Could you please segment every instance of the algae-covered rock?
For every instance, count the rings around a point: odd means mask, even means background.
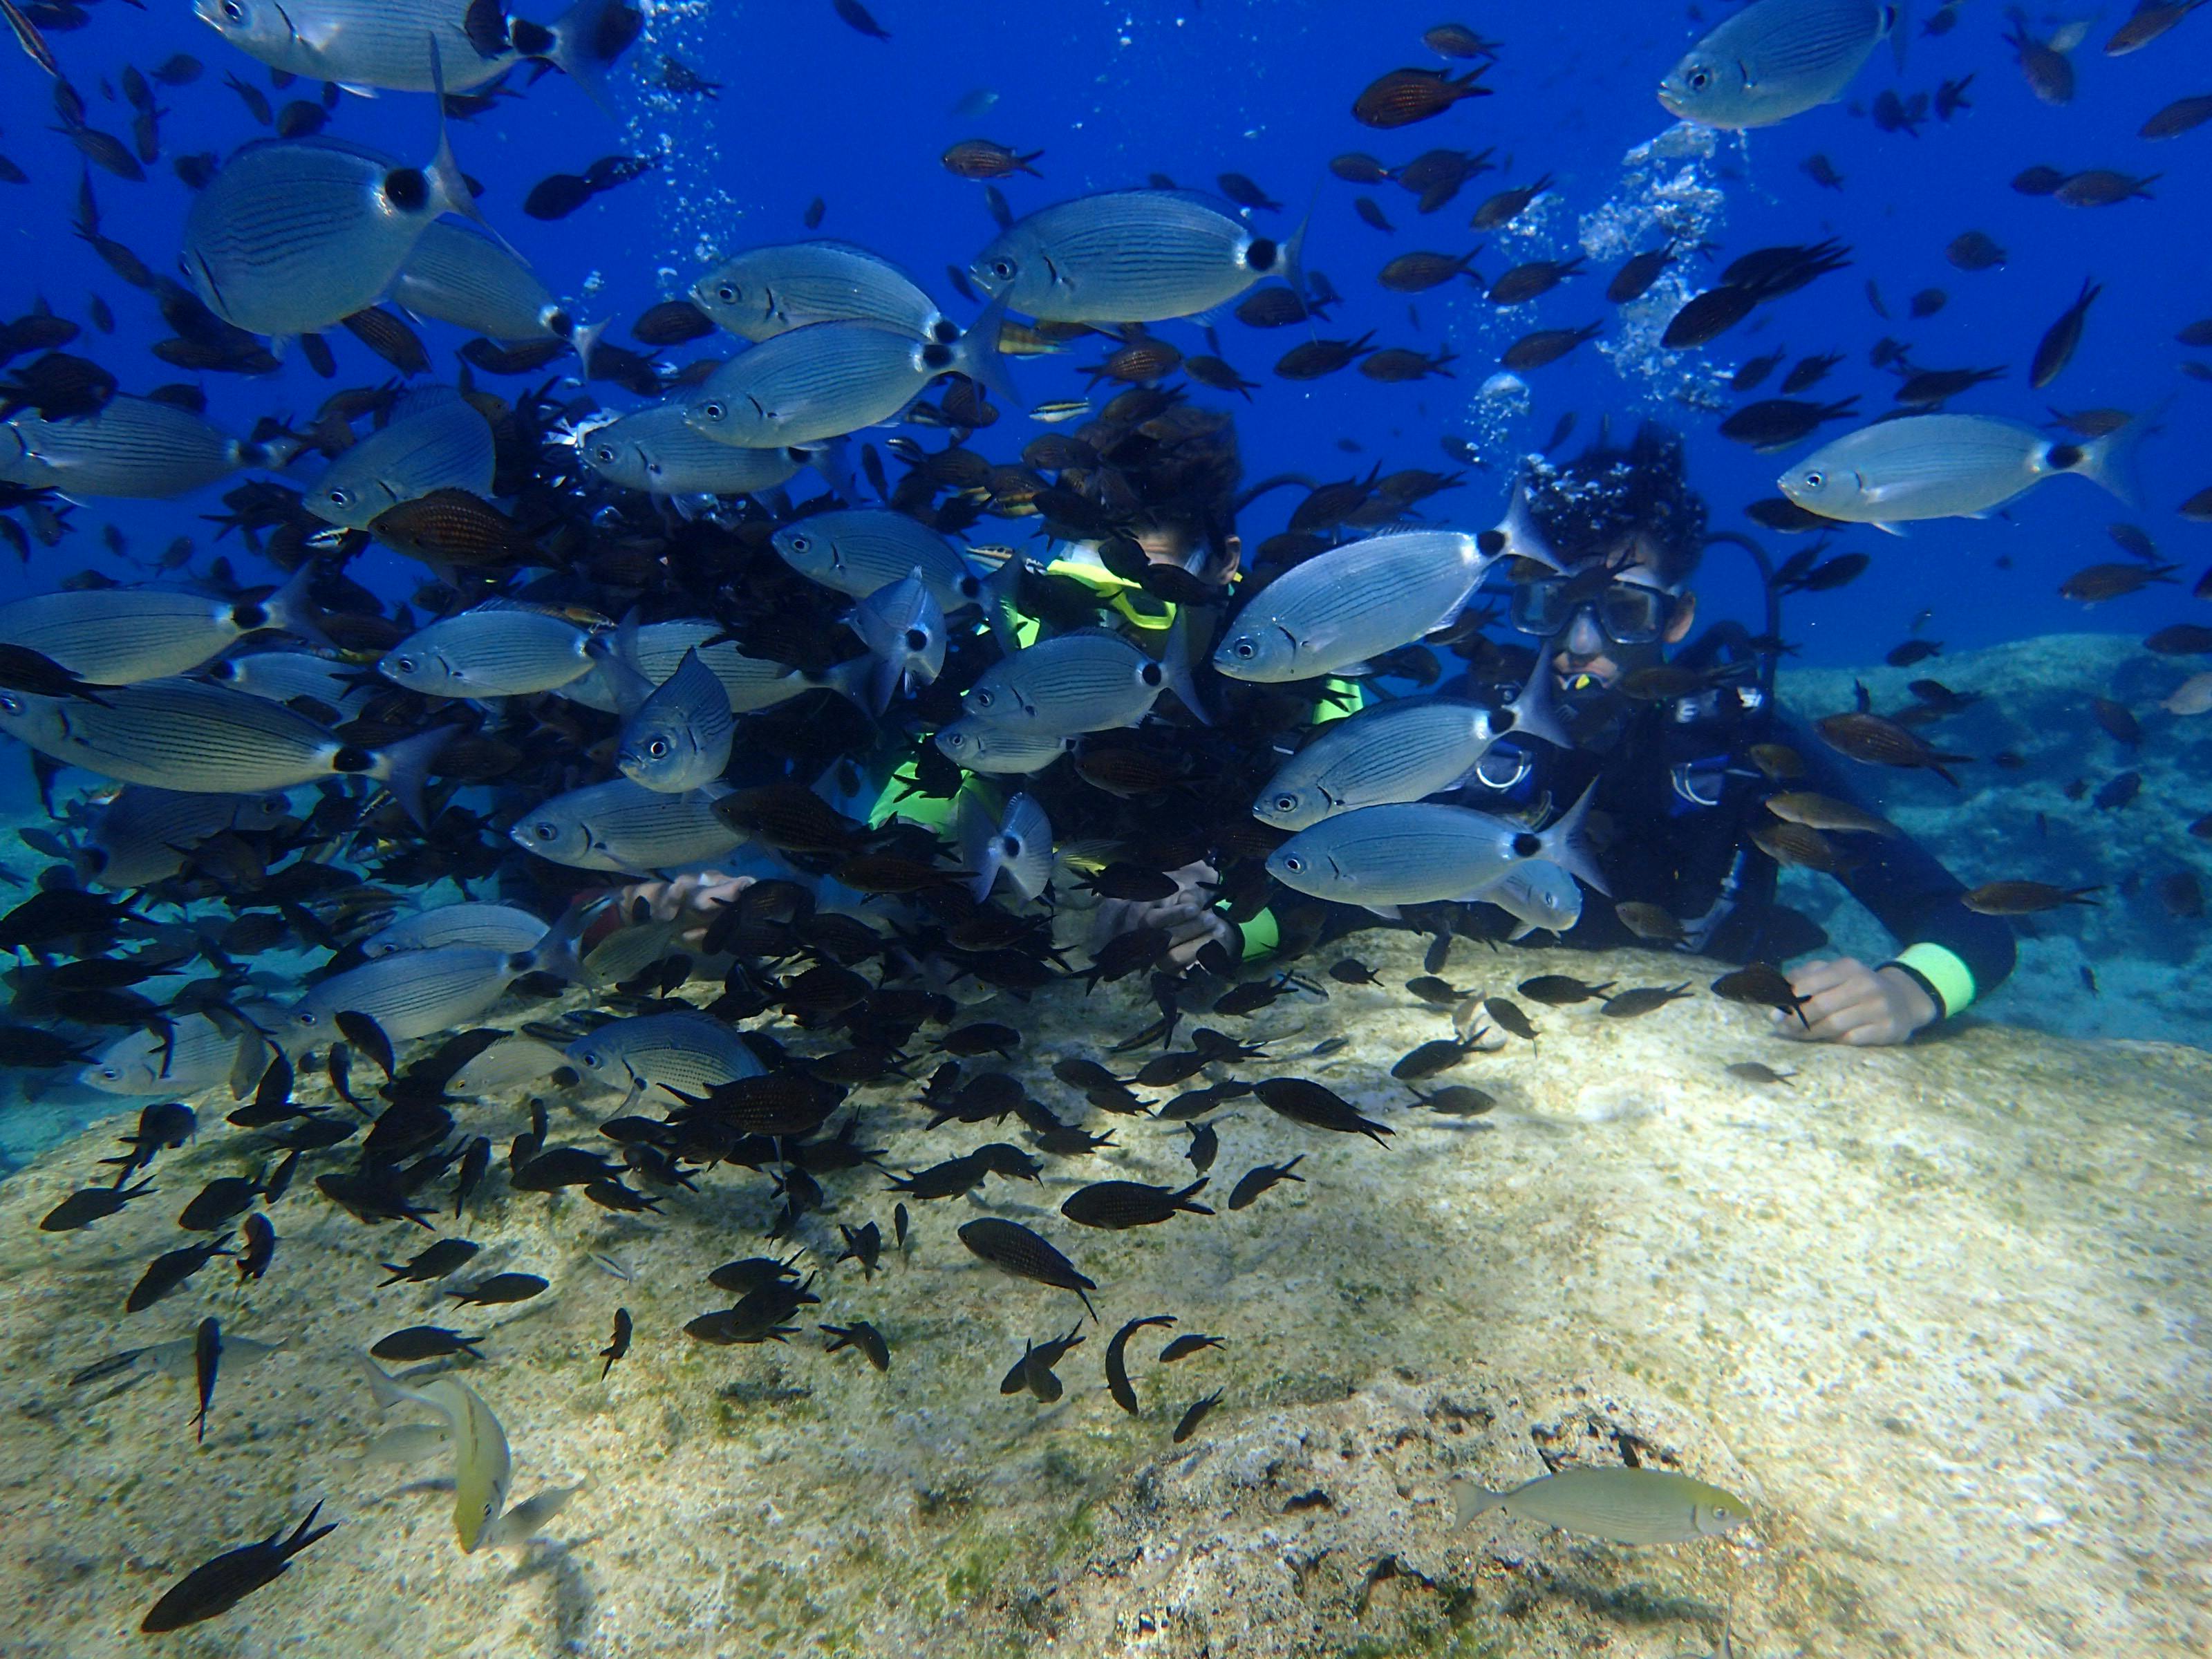
[[[1220,1111],[1207,1216],[1112,1232],[1070,1225],[1058,1207],[1078,1184],[1106,1177],[1187,1185],[1182,1126],[1091,1114],[1048,1073],[1062,1054],[1097,1054],[1154,1013],[1123,988],[1057,988],[1011,1011],[1030,1091],[1116,1144],[963,1200],[910,1204],[915,1237],[869,1277],[841,1254],[837,1224],[890,1225],[893,1195],[869,1168],[824,1176],[832,1206],[775,1247],[768,1177],[717,1168],[643,1218],[491,1185],[464,1218],[476,1275],[533,1271],[553,1288],[514,1308],[457,1310],[435,1286],[376,1284],[430,1238],[418,1227],[356,1224],[314,1193],[322,1154],[270,1212],[280,1242],[266,1279],[244,1284],[219,1260],[168,1301],[125,1316],[122,1298],[201,1182],[258,1162],[206,1100],[199,1142],[156,1164],[157,1194],[84,1233],[41,1234],[37,1218],[97,1173],[102,1136],[70,1144],[2,1184],[0,1583],[9,1659],[145,1653],[143,1610],[190,1567],[322,1501],[338,1529],[234,1612],[161,1642],[184,1656],[512,1656],[1617,1654],[1657,1659],[1711,1650],[1730,1599],[1738,1655],[2173,1655],[2212,1646],[2212,1486],[2206,1397],[2212,1059],[2154,1043],[2065,1042],[1987,1023],[1895,1051],[1797,1048],[1776,1039],[1766,1016],[1704,993],[1717,967],[1666,955],[1458,948],[1448,976],[1492,994],[1543,971],[1699,990],[1638,1019],[1528,1004],[1540,1035],[1449,1071],[1499,1102],[1471,1119],[1426,1111],[1387,1068],[1449,1018],[1404,993],[1422,941],[1379,929],[1348,941],[1383,984],[1288,996],[1233,1028],[1276,1056],[1237,1074],[1313,1076],[1394,1129],[1389,1146],[1299,1127],[1247,1097]],[[526,1549],[459,1553],[444,1472],[364,1458],[385,1422],[351,1357],[382,1333],[419,1322],[483,1334],[486,1360],[465,1371],[512,1442],[517,1491],[592,1483]],[[1494,1486],[1629,1456],[1718,1484],[1752,1502],[1754,1522],[1729,1538],[1638,1551],[1577,1539],[1494,1511],[1455,1527],[1445,1482],[1462,1474]],[[717,1262],[799,1246],[820,1296],[788,1344],[706,1346],[682,1326],[730,1300],[705,1282]],[[70,1375],[110,1353],[183,1334],[204,1315],[285,1347],[218,1388],[204,1450],[193,1446],[190,1383],[125,1373],[73,1389]],[[953,1234],[983,1212],[1037,1229],[1101,1285],[1096,1327],[1073,1296],[982,1268]],[[1021,1133],[1012,1122],[935,1130],[904,1085],[861,1091],[861,1141],[902,1170]],[[1081,1326],[1054,1404],[1000,1388],[1024,1347]],[[1160,1313],[1126,1351],[1141,1416],[1124,1413],[1103,1386],[1107,1340],[1126,1320]],[[890,1372],[826,1346],[815,1326],[862,1318],[890,1340]],[[461,1131],[507,1141],[526,1121],[514,1100],[456,1105]],[[1300,1176],[1232,1212],[1225,1192],[1248,1168],[1303,1155]],[[603,1383],[599,1355],[617,1305],[634,1316],[634,1345]],[[1219,1389],[1223,1402],[1183,1445],[1170,1439],[1187,1406]],[[595,1115],[555,1107],[554,1142],[591,1141]],[[1224,1342],[1164,1365],[1167,1340],[1194,1333]],[[1760,1085],[1723,1070],[1748,1059],[1796,1075]]]

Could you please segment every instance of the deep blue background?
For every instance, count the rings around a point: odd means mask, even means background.
[[[799,236],[808,202],[827,203],[822,229],[896,258],[960,313],[943,275],[993,234],[980,187],[939,167],[946,143],[979,134],[1043,154],[1042,177],[1003,185],[1018,210],[1163,172],[1197,186],[1227,167],[1252,174],[1286,204],[1278,233],[1315,202],[1307,257],[1350,301],[1321,331],[1458,352],[1457,379],[1381,386],[1350,373],[1305,386],[1273,380],[1268,367],[1299,335],[1222,323],[1225,356],[1263,387],[1242,411],[1247,473],[1338,477],[1370,465],[1437,466],[1501,348],[1527,329],[1608,319],[1603,264],[1534,305],[1500,314],[1464,288],[1419,297],[1419,327],[1372,276],[1385,258],[1412,247],[1464,250],[1474,204],[1501,185],[1553,173],[1562,190],[1511,257],[1572,253],[1577,219],[1616,191],[1623,152],[1669,125],[1651,88],[1719,10],[1589,2],[1464,14],[1505,44],[1489,97],[1393,134],[1355,124],[1351,100],[1386,68],[1438,64],[1419,38],[1446,9],[1401,3],[1009,4],[878,0],[888,43],[854,33],[823,0],[794,3],[662,6],[615,81],[621,128],[556,76],[454,133],[462,164],[486,185],[486,214],[585,314],[626,325],[651,301],[681,290],[713,252]],[[2212,88],[2212,20],[2195,19],[2139,55],[2105,58],[2109,15],[2074,55],[2081,89],[2069,108],[2038,103],[2014,64],[1996,5],[1972,0],[1948,37],[1914,37],[1901,79],[1883,50],[1851,88],[1855,102],[1973,73],[1972,108],[1913,136],[1883,133],[1842,104],[1723,145],[1723,253],[1837,234],[1856,249],[1854,267],[1784,301],[1702,355],[1719,372],[1776,345],[1850,354],[1820,392],[1886,409],[1893,381],[1866,365],[1866,348],[1886,332],[1909,341],[1924,367],[2010,364],[2014,373],[1955,406],[2037,420],[2047,404],[2147,406],[2172,393],[2167,430],[2146,453],[2147,501],[2134,514],[2076,480],[2046,483],[1997,520],[1919,526],[1907,539],[1852,533],[1876,562],[1856,588],[1794,604],[1786,631],[1817,662],[1878,659],[1922,609],[1952,649],[2082,626],[2138,633],[2205,608],[2168,586],[2085,612],[2055,592],[2068,572],[2117,554],[2103,526],[2134,517],[2195,580],[2212,538],[2172,508],[2212,478],[2203,453],[2207,386],[2179,374],[2175,331],[2212,310],[2204,246],[2212,127],[2160,144],[2134,136],[2146,116],[2175,97]],[[181,49],[208,65],[196,85],[162,91],[164,158],[143,185],[93,174],[108,233],[170,270],[186,196],[166,159],[258,136],[225,74],[268,87],[269,74],[198,22],[182,0],[99,0],[88,28],[51,38],[97,124],[127,135],[129,110],[101,88],[125,61],[147,69]],[[137,391],[180,376],[144,353],[161,331],[149,299],[119,283],[69,232],[82,164],[52,125],[47,79],[11,46],[0,52],[0,147],[34,182],[0,189],[7,210],[0,313],[19,315],[37,295],[81,319],[91,292],[115,307],[119,333],[82,343]],[[1534,409],[1489,450],[1497,470],[1429,504],[1466,525],[1494,519],[1514,449],[1537,447],[1571,410],[1583,438],[1601,414],[1680,422],[1718,526],[1742,528],[1741,504],[1768,494],[1786,456],[1756,456],[1714,435],[1717,415],[1653,400],[1589,349],[1534,375]],[[1360,222],[1327,158],[1358,148],[1396,163],[1433,144],[1496,149],[1504,166],[1427,219],[1395,185],[1372,188],[1400,230],[1388,237]],[[148,555],[200,524],[212,501],[152,507],[88,502],[69,541],[0,585],[39,587],[88,563],[128,578],[96,533],[111,519]],[[537,178],[616,150],[666,153],[665,168],[550,226],[523,217],[519,203]],[[2006,181],[2036,163],[2160,172],[2155,200],[2089,211],[2014,195]],[[432,114],[426,97],[343,98],[331,131],[413,159],[428,154]],[[270,380],[210,377],[216,412],[242,430],[260,413],[306,415],[330,390],[296,360]],[[2046,399],[2025,386],[2029,353],[2087,274],[2106,283],[2081,356]],[[1094,349],[1018,368],[1025,399],[1073,396]],[[2011,251],[2004,269],[1967,275],[1944,263],[1944,245],[1963,229],[1984,229]],[[717,100],[672,99],[657,90],[664,50],[726,86]],[[1711,605],[1748,599],[1740,559],[1720,552],[1705,585]],[[383,379],[385,366],[336,331],[343,385]],[[1017,418],[980,436],[977,447],[1008,458],[1037,428]],[[1948,290],[1950,307],[1928,321],[1906,318],[1908,296],[1928,285]],[[1819,150],[1846,176],[1841,193],[1815,187],[1799,164]],[[986,115],[954,116],[961,95],[984,86],[1001,95]],[[1251,515],[1248,539],[1275,528],[1287,495]],[[434,324],[423,330],[443,366],[461,337]],[[1877,318],[1863,290],[1876,281],[1895,319]],[[395,593],[417,573],[382,564]],[[1194,325],[1161,331],[1200,350]]]

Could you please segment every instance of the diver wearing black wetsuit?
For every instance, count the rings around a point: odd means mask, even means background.
[[[1565,465],[1536,465],[1522,482],[1531,514],[1566,572],[1515,584],[1510,611],[1516,628],[1540,640],[1575,747],[1508,738],[1493,748],[1457,800],[1481,810],[1511,811],[1571,804],[1595,781],[1593,835],[1611,890],[1608,902],[1587,903],[1565,942],[1599,948],[1638,945],[1613,908],[1634,900],[1660,907],[1681,924],[1687,948],[1728,961],[1782,960],[1826,943],[1816,924],[1775,902],[1778,865],[1751,840],[1778,788],[1816,792],[1859,805],[1853,787],[1822,744],[1776,709],[1757,653],[1740,626],[1723,623],[1669,659],[1695,618],[1695,596],[1685,587],[1706,542],[1705,506],[1685,483],[1680,440],[1647,427],[1626,450],[1600,446]],[[1875,969],[1847,959],[1804,963],[1791,974],[1815,1036],[1864,1044],[1903,1041],[1923,1024],[1958,1012],[2006,978],[2015,959],[2012,929],[1961,904],[1965,887],[1926,849],[1902,836],[1860,837],[1865,859],[1837,878],[1900,943],[1897,957]],[[1705,686],[1656,701],[1624,697],[1620,682],[1665,666],[1693,672]],[[1778,786],[1753,759],[1753,745],[1784,744],[1802,761],[1804,772]]]

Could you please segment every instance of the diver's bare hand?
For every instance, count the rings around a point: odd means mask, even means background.
[[[756,878],[709,871],[684,874],[670,881],[641,883],[619,890],[615,902],[626,921],[635,917],[639,902],[643,902],[649,920],[663,922],[696,921],[696,925],[686,928],[679,937],[686,944],[696,945],[703,939],[707,924],[719,909],[732,903]]]
[[[1873,969],[1856,959],[1847,957],[1810,962],[1791,971],[1789,977],[1795,994],[1808,1000],[1802,1006],[1804,1023],[1795,1014],[1777,1009],[1774,1013],[1778,1034],[1798,1041],[1837,1042],[1850,1046],[1883,1046],[1902,1043],[1938,1016],[1933,999],[1908,975],[1895,968]]]
[[[1169,873],[1178,884],[1176,894],[1153,902],[1103,899],[1096,908],[1091,944],[1094,953],[1113,938],[1146,927],[1165,928],[1172,942],[1168,959],[1179,968],[1189,965],[1206,943],[1214,939],[1233,948],[1234,936],[1231,925],[1213,908],[1212,887],[1218,874],[1208,863],[1200,860]]]

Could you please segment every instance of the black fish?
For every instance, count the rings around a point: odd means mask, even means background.
[[[1124,1230],[1137,1226],[1164,1223],[1179,1212],[1212,1216],[1212,1209],[1192,1201],[1207,1183],[1204,1178],[1181,1190],[1127,1181],[1103,1181],[1080,1188],[1063,1203],[1060,1213],[1079,1224],[1105,1230]]]
[[[1223,1346],[1226,1339],[1195,1333],[1178,1336],[1165,1346],[1158,1356],[1159,1364],[1170,1364],[1204,1350]]]
[[[334,1017],[334,1023],[352,1047],[375,1061],[389,1082],[395,1075],[395,1054],[391,1040],[373,1018],[357,1011],[339,1011]]]
[[[1394,1132],[1387,1126],[1363,1117],[1351,1103],[1325,1086],[1306,1079],[1270,1079],[1255,1085],[1255,1092],[1264,1104],[1283,1116],[1307,1127],[1337,1133],[1364,1134],[1382,1146]]]
[[[708,1273],[708,1283],[739,1298],[773,1285],[798,1284],[803,1276],[796,1269],[797,1256],[786,1260],[769,1257],[750,1257],[723,1264]]]
[[[1171,1438],[1174,1443],[1182,1443],[1196,1432],[1206,1417],[1222,1399],[1224,1391],[1217,1390],[1212,1394],[1194,1401],[1180,1419]]]
[[[1186,1157],[1195,1172],[1203,1174],[1208,1171],[1218,1155],[1219,1145],[1218,1133],[1210,1123],[1196,1123],[1190,1127],[1191,1141],[1186,1151]]]
[[[290,1558],[335,1529],[336,1523],[313,1528],[320,1506],[319,1502],[288,1538],[280,1528],[265,1539],[222,1553],[191,1571],[160,1598],[141,1623],[142,1632],[156,1633],[178,1629],[226,1612],[251,1593],[271,1583],[289,1570]]]
[[[1398,1080],[1409,1082],[1423,1079],[1462,1063],[1474,1051],[1474,1040],[1437,1039],[1421,1044],[1399,1059],[1390,1069],[1390,1075]]]
[[[1304,1160],[1302,1154],[1280,1165],[1259,1165],[1249,1171],[1235,1184],[1228,1206],[1233,1211],[1247,1207],[1267,1189],[1285,1180],[1302,1182],[1304,1178],[1294,1174],[1296,1164]]]
[[[985,1218],[963,1224],[957,1231],[962,1243],[980,1260],[1007,1274],[1077,1293],[1096,1322],[1097,1316],[1086,1292],[1098,1287],[1043,1237],[1020,1224],[998,1218]]]
[[[627,1310],[618,1307],[615,1314],[611,1341],[608,1346],[599,1352],[604,1362],[601,1381],[605,1381],[611,1371],[612,1364],[627,1354],[630,1345],[632,1331],[632,1319]]]
[[[825,1353],[833,1353],[850,1346],[863,1354],[871,1364],[880,1372],[888,1372],[890,1357],[887,1340],[875,1326],[866,1321],[855,1321],[850,1326],[822,1325],[818,1328],[832,1340],[825,1346]]]
[[[841,1223],[840,1229],[846,1248],[836,1261],[856,1260],[862,1265],[865,1278],[872,1278],[879,1261],[882,1246],[881,1231],[877,1223],[871,1221],[857,1230]]]
[[[566,173],[555,173],[540,180],[529,191],[521,205],[526,216],[544,222],[560,221],[579,210],[598,193],[592,183],[581,176]]]
[[[461,1304],[493,1305],[510,1304],[527,1300],[542,1293],[548,1286],[548,1281],[538,1275],[512,1272],[496,1274],[463,1289],[445,1292]]]
[[[1158,1315],[1133,1319],[1121,1328],[1109,1342],[1104,1364],[1109,1394],[1120,1407],[1132,1415],[1140,1414],[1140,1408],[1127,1371],[1125,1350],[1127,1341],[1139,1331],[1146,1328],[1170,1326],[1176,1322],[1174,1316]]]
[[[1601,998],[1613,985],[1613,981],[1593,985],[1566,975],[1548,975],[1537,976],[1520,982],[1516,988],[1523,994],[1550,1006],[1561,1006]]]
[[[204,1444],[206,1420],[216,1382],[222,1346],[219,1322],[212,1316],[204,1318],[196,1328],[193,1347],[195,1378],[198,1408],[195,1415],[196,1444]]]
[[[241,1280],[261,1279],[272,1261],[276,1237],[273,1226],[265,1215],[257,1212],[247,1214],[240,1226],[246,1243],[234,1260]]]
[[[465,1352],[473,1358],[483,1358],[475,1345],[484,1338],[465,1336],[447,1328],[416,1325],[389,1334],[378,1340],[368,1351],[374,1358],[394,1362],[409,1363],[432,1359]]]
[[[40,1231],[50,1232],[75,1231],[120,1212],[131,1200],[155,1190],[149,1180],[131,1188],[90,1188],[74,1192],[46,1214],[40,1224]]]
[[[1347,957],[1340,960],[1328,969],[1328,978],[1348,986],[1379,986],[1382,983],[1372,969],[1353,958]]]
[[[82,680],[82,677],[30,647],[10,642],[0,642],[0,688],[48,696],[71,697],[107,707],[95,689]]]
[[[492,1145],[488,1137],[478,1135],[467,1145],[461,1159],[454,1194],[454,1216],[458,1220],[467,1199],[477,1188],[489,1168]]]
[[[875,40],[888,41],[891,37],[873,18],[860,0],[834,0],[834,7],[839,17],[855,31]]]
[[[477,1254],[482,1247],[465,1238],[441,1240],[402,1264],[380,1262],[391,1276],[380,1283],[379,1288],[400,1282],[431,1282],[459,1269]]]
[[[210,1181],[177,1217],[177,1224],[185,1231],[210,1232],[224,1230],[231,1220],[246,1210],[260,1194],[260,1184],[251,1177],[227,1176]]]
[[[125,1312],[137,1312],[152,1305],[179,1288],[216,1255],[228,1254],[229,1234],[226,1233],[220,1238],[165,1252],[150,1263],[125,1300]]]

